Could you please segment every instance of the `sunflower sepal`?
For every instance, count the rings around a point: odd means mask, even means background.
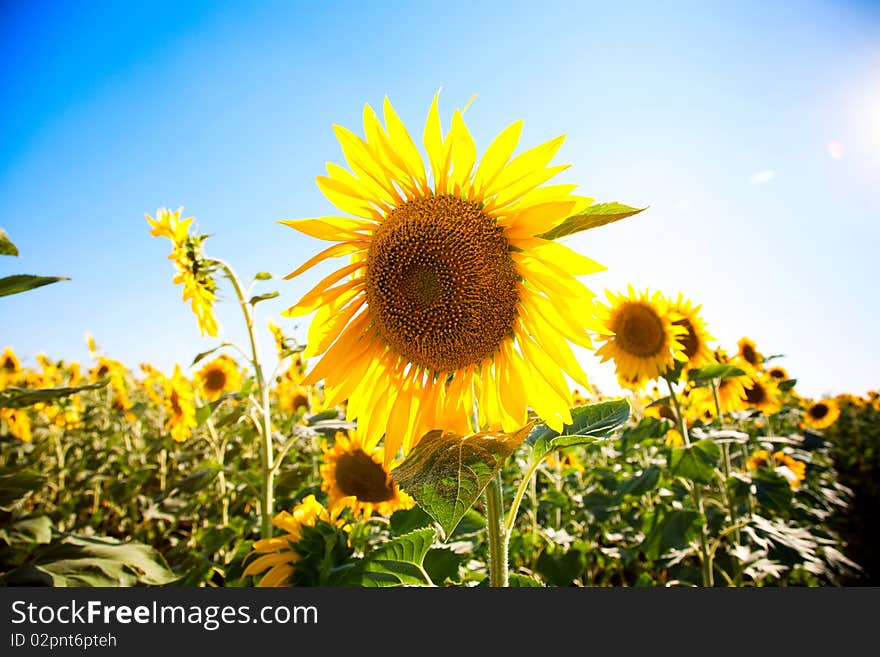
[[[539,461],[552,451],[566,447],[585,444],[609,437],[614,430],[629,419],[631,412],[629,402],[623,399],[576,407],[571,410],[573,422],[564,426],[562,431],[558,432],[545,425],[537,426],[524,441],[532,447],[532,461]]]
[[[590,205],[580,213],[568,217],[552,229],[537,236],[543,239],[554,240],[573,234],[612,223],[635,215],[642,212],[648,208],[636,208],[615,202],[609,202]]]
[[[449,539],[461,520],[483,492],[491,479],[499,472],[508,456],[525,441],[533,426],[531,422],[513,433],[492,431],[463,436],[452,432],[436,430],[427,433],[391,473],[393,480],[406,492],[414,498],[418,505],[442,527],[444,541]]]

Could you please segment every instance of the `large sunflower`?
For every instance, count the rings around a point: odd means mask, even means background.
[[[840,414],[840,410],[839,405],[836,400],[829,398],[814,402],[807,407],[804,413],[804,417],[808,425],[814,429],[824,429],[830,426],[836,421]]]
[[[682,346],[684,355],[687,359],[687,368],[696,369],[709,364],[715,362],[713,351],[709,346],[709,342],[714,340],[707,330],[705,322],[698,314],[702,306],[693,306],[692,302],[679,294],[678,298],[670,303],[670,311],[678,314],[680,318],[672,320],[673,325],[682,327],[686,330],[677,338]]]
[[[221,355],[205,364],[201,369],[196,372],[194,377],[196,385],[208,401],[216,401],[224,392],[237,391],[241,388],[241,373],[234,359],[226,354]]]
[[[658,293],[650,294],[646,291],[637,294],[630,285],[627,295],[606,291],[610,306],[600,305],[600,317],[602,324],[598,337],[606,343],[595,351],[603,362],[613,359],[618,380],[622,386],[636,390],[640,389],[649,381],[663,376],[676,360],[686,360],[682,338],[687,332],[686,327],[674,323],[680,316],[672,312],[666,299]]]
[[[343,433],[337,431],[333,446],[323,448],[325,462],[320,468],[322,483],[322,490],[328,494],[330,507],[340,503],[350,506],[355,517],[369,518],[374,512],[383,516],[388,516],[396,510],[413,508],[415,501],[399,488],[383,465],[381,447],[368,453],[356,432]]]
[[[387,98],[384,102],[384,127],[369,104],[364,111],[365,140],[338,125],[334,127],[351,172],[334,164],[316,181],[328,199],[347,215],[281,222],[311,236],[336,242],[287,276],[294,277],[327,258],[350,255],[350,262],[322,280],[284,315],[297,316],[317,311],[309,329],[306,356],[324,355],[304,379],[306,384],[324,379],[329,407],[347,400],[347,418],[356,419],[366,448],[371,450],[385,433],[385,464],[391,462],[401,445],[407,452],[429,429],[438,428],[471,434],[474,406],[478,406],[480,424],[512,431],[526,424],[528,405],[557,431],[571,420],[572,395],[563,372],[586,388],[586,376],[568,343],[591,347],[586,329],[593,317],[593,294],[574,277],[602,270],[600,265],[542,236],[592,200],[571,194],[576,185],[540,186],[567,166],[547,166],[563,142],[561,136],[512,158],[523,123],[510,125],[492,142],[478,164],[475,144],[459,110],[454,113],[449,134],[443,135],[435,95],[423,134],[429,167]]]

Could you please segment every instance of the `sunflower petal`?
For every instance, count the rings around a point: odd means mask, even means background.
[[[489,187],[504,168],[515,149],[521,135],[523,124],[522,120],[518,120],[509,126],[498,135],[486,150],[474,175],[474,184],[475,192],[481,196],[486,195],[485,190]]]
[[[383,113],[388,131],[388,135],[395,152],[401,157],[409,173],[416,182],[424,188],[428,187],[425,170],[421,156],[404,124],[400,119],[386,96],[383,102]]]
[[[294,278],[319,263],[331,257],[337,257],[367,249],[371,242],[367,240],[359,240],[357,241],[350,241],[333,245],[322,251],[308,260],[293,272],[284,277],[287,280]]]

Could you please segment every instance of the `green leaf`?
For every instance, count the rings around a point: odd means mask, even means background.
[[[417,506],[410,509],[395,511],[390,518],[390,528],[393,535],[398,536],[405,534],[417,529],[428,527],[434,520],[424,510]]]
[[[204,405],[197,408],[195,414],[195,418],[198,426],[203,426],[207,420],[211,417],[214,407],[210,403]]]
[[[460,565],[469,558],[469,554],[463,554],[447,549],[430,549],[427,553],[424,560],[424,568],[432,580],[436,585],[441,586],[448,581],[455,583],[458,579]]]
[[[14,243],[12,243],[7,233],[0,227],[0,255],[13,256],[18,256],[19,252]]]
[[[542,552],[537,561],[536,569],[550,585],[559,587],[568,586],[579,576],[583,573],[585,566],[585,554],[580,550],[573,548],[564,552],[558,551],[549,552],[549,551]]]
[[[253,296],[249,300],[249,304],[254,305],[260,302],[278,297],[281,294],[277,291],[267,293]]]
[[[261,281],[273,279],[273,275],[269,272],[261,271],[255,275],[254,279]]]
[[[618,491],[622,496],[629,495],[640,496],[652,490],[657,486],[660,476],[660,469],[655,465],[651,465],[646,468],[638,475],[626,480],[619,486]]]
[[[788,380],[781,381],[778,385],[778,389],[781,391],[788,391],[792,389],[797,384],[797,379],[786,379]]]
[[[533,577],[517,573],[510,573],[508,576],[508,583],[510,588],[543,588],[545,585]]]
[[[434,528],[423,528],[409,533],[392,540],[372,550],[362,562],[360,573],[362,578],[361,585],[374,587],[403,586],[409,585],[422,586],[429,584],[424,569],[424,560],[434,541],[435,533]]]
[[[565,236],[604,225],[638,214],[648,208],[635,208],[614,202],[591,205],[582,213],[568,217],[561,223],[549,231],[538,236],[544,239],[555,240]]]
[[[41,544],[47,544],[51,541],[52,535],[52,523],[48,516],[43,515],[19,519],[13,522],[7,528],[0,528],[0,540],[4,541],[9,545],[13,545],[22,543]]]
[[[531,422],[515,433],[493,432],[478,433],[465,437],[453,433],[437,430],[427,433],[399,466],[390,472],[398,485],[414,498],[420,506],[440,524],[446,537],[449,537],[461,519],[479,497],[490,480],[500,469],[505,459],[523,442],[532,426]]]
[[[653,560],[657,559],[669,550],[686,547],[691,537],[699,530],[703,520],[703,516],[694,510],[672,510],[665,514],[660,521],[655,523],[647,533],[642,543],[641,548],[647,558]]]
[[[715,469],[719,464],[721,456],[721,450],[717,443],[710,439],[703,439],[690,445],[673,449],[670,458],[670,471],[673,476],[677,476],[701,483],[708,484],[713,482],[715,475]]]
[[[41,402],[48,402],[84,391],[102,388],[108,384],[109,379],[103,379],[95,383],[81,386],[69,387],[61,387],[38,389],[32,389],[13,387],[8,387],[0,391],[0,407],[11,408],[19,408],[29,406]]]
[[[152,547],[138,543],[122,543],[106,537],[89,537],[69,535],[53,543],[33,560],[8,574],[5,581],[9,585],[46,585],[58,587],[161,585],[169,584],[179,578],[168,567],[162,555]]]
[[[531,432],[526,442],[533,447],[533,460],[538,461],[554,450],[575,445],[587,444],[601,438],[606,438],[630,417],[630,405],[625,399],[577,407],[571,410],[573,420],[571,425],[565,425],[561,434],[544,425],[539,426]]]
[[[697,383],[705,383],[715,379],[726,379],[733,378],[745,375],[745,371],[740,368],[730,364],[710,364],[701,368],[689,370],[688,375],[689,379]]]
[[[752,481],[755,487],[755,493],[758,503],[767,509],[779,512],[787,511],[791,506],[793,495],[791,488],[787,479],[779,473],[762,468],[752,475]]]
[[[16,503],[35,491],[42,490],[46,483],[46,476],[33,470],[25,469],[3,468],[0,472],[0,510],[9,511]]]
[[[232,343],[225,342],[217,346],[206,351],[200,353],[195,357],[190,366],[191,367],[195,365],[208,356],[214,353],[220,349],[229,346],[233,346]]]
[[[43,286],[57,282],[67,280],[71,280],[67,277],[52,277],[19,274],[0,278],[0,296],[5,296],[20,293]]]

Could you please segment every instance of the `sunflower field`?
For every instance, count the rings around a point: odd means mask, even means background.
[[[565,237],[637,215],[644,210],[578,195],[573,185],[549,182],[567,166],[552,163],[563,138],[518,151],[522,122],[504,128],[480,157],[460,109],[444,130],[435,96],[423,132],[425,158],[387,98],[380,117],[367,105],[362,136],[336,125],[348,169],[331,163],[316,182],[337,214],[279,222],[317,240],[331,242],[284,276],[289,281],[331,257],[341,264],[282,313],[286,321],[311,316],[305,342],[261,315],[262,303],[286,294],[282,280],[267,271],[243,280],[230,263],[216,256],[182,209],[147,213],[143,235],[168,240],[173,278],[210,348],[164,372],[148,363],[122,363],[86,335],[91,361],[78,363],[51,352],[26,359],[9,344],[0,355],[0,581],[4,585],[226,587],[275,586],[760,587],[876,584],[880,393],[816,399],[801,396],[777,345],[717,343],[698,301],[652,289],[591,291],[588,278],[604,266],[565,245]],[[236,304],[249,343],[220,342],[216,304]],[[2,303],[61,278],[17,274],[0,279]],[[590,381],[590,367],[610,361],[624,394],[607,396]],[[17,256],[15,237],[0,233],[0,254]],[[257,332],[269,326],[275,345],[258,345]]]

